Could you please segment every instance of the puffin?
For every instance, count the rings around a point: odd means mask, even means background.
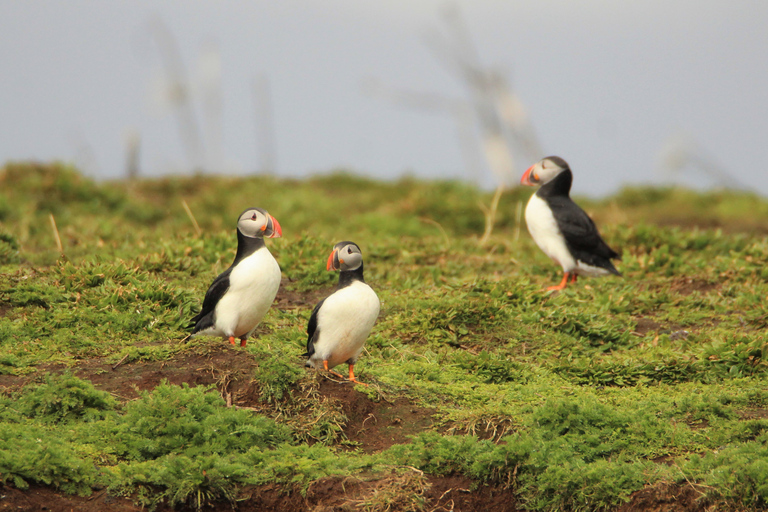
[[[345,377],[330,369],[344,362],[349,366],[349,381],[359,383],[354,374],[354,366],[363,348],[365,342],[380,312],[380,301],[373,289],[365,282],[363,272],[363,258],[360,246],[350,241],[342,241],[335,245],[327,261],[326,269],[330,271],[340,271],[337,289],[317,304],[313,310],[307,328],[307,351],[303,356],[308,358],[304,366],[327,370],[341,378]]]
[[[240,338],[240,347],[245,347],[248,339],[267,312],[277,293],[281,279],[281,271],[277,262],[265,245],[264,238],[282,237],[281,225],[265,209],[253,207],[241,212],[237,222],[237,251],[233,263],[213,281],[205,295],[201,311],[191,319],[190,326],[192,330],[187,338],[200,335],[221,336],[235,344],[235,338]]]
[[[531,186],[542,185],[532,196],[526,206],[525,218],[528,229],[534,241],[545,254],[562,267],[564,274],[562,281],[557,285],[548,287],[547,291],[564,289],[569,282],[575,282],[579,274],[593,277],[611,274],[622,276],[610,260],[620,258],[619,254],[608,246],[599,233],[592,219],[569,196],[573,177],[571,169],[565,160],[557,156],[548,156],[527,169],[521,179],[521,184]]]

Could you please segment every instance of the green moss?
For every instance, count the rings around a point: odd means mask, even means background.
[[[68,422],[76,420],[88,422],[103,419],[106,413],[114,410],[117,404],[113,397],[106,392],[95,389],[91,382],[82,380],[69,374],[57,375],[48,375],[42,383],[28,387],[22,395],[13,401],[12,409],[26,417],[33,418],[50,423]],[[9,401],[6,407],[12,407]]]

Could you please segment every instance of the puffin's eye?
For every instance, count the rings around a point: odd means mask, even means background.
[[[256,212],[255,214],[254,212],[251,218],[251,220],[254,220],[254,222],[257,218]]]
[[[348,247],[347,250],[348,254],[351,254],[352,252],[352,251],[351,247]]]

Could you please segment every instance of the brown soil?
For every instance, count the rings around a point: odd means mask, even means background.
[[[273,307],[282,310],[297,309],[301,308],[311,310],[319,301],[331,294],[335,290],[335,286],[328,287],[320,289],[315,289],[303,291],[296,291],[291,288],[290,280],[284,276],[281,281],[281,284]]]
[[[649,333],[664,334],[669,334],[672,340],[686,338],[688,335],[687,331],[678,324],[665,324],[648,317],[641,317],[637,319],[636,327],[633,332],[639,335],[644,336]]]
[[[674,485],[662,483],[645,488],[632,494],[629,502],[619,507],[616,512],[702,512],[710,510],[709,505],[703,498],[703,489],[690,485]]]
[[[406,398],[383,399],[377,402],[372,400],[366,395],[358,391],[349,383],[340,383],[321,377],[319,391],[321,396],[329,397],[337,401],[348,419],[344,432],[350,441],[358,443],[357,447],[367,453],[371,453],[381,451],[395,444],[407,443],[409,437],[429,428],[432,424],[432,417],[434,410],[415,405]]]
[[[718,283],[714,283],[701,279],[682,277],[672,279],[671,288],[673,291],[682,295],[689,295],[695,292],[703,294],[719,289],[720,285]]]
[[[286,493],[283,487],[272,484],[241,489],[239,498],[234,507],[229,502],[221,502],[201,509],[207,512],[273,512],[336,512],[366,510],[387,510],[393,512],[411,510],[470,512],[481,510],[488,512],[517,512],[516,501],[511,491],[485,486],[473,490],[471,480],[463,476],[426,477],[406,468],[406,472],[375,479],[340,478],[330,477],[322,479],[312,484],[304,497],[297,491]],[[102,491],[87,497],[70,496],[62,495],[46,487],[34,486],[23,492],[14,488],[0,485],[0,511],[99,512],[138,512],[146,509],[134,505],[130,499],[113,497]],[[415,491],[420,503],[399,501],[398,492],[403,486]],[[185,506],[179,506],[174,510],[186,512],[195,509]],[[173,510],[166,506],[160,506],[155,509],[159,512],[166,512]]]
[[[340,512],[362,510],[387,510],[391,512],[410,510],[469,512],[481,510],[485,512],[515,512],[520,510],[512,491],[482,485],[474,490],[472,481],[463,476],[425,477],[406,468],[406,473],[394,474],[378,479],[339,478],[331,477],[322,479],[312,484],[304,497],[297,491],[286,493],[285,488],[272,484],[241,489],[240,497],[234,507],[228,501],[202,508],[205,512],[264,512],[268,511],[293,512]],[[33,486],[26,491],[0,485],[0,511],[99,512],[138,512],[146,509],[134,505],[130,499],[111,496],[102,490],[89,497],[67,496],[45,487]],[[627,503],[617,508],[615,512],[704,512],[710,510],[712,504],[703,499],[703,490],[691,485],[656,484],[635,492]],[[406,503],[398,500],[396,491],[404,487],[417,490],[421,503]],[[175,509],[182,512],[195,510],[185,505]],[[158,506],[157,512],[169,512],[170,507]]]
[[[660,332],[658,331],[664,328],[661,324],[651,319],[646,317],[638,318],[634,332],[641,335],[645,335],[649,332]]]
[[[768,409],[759,409],[755,408],[757,409],[752,409],[744,411],[741,414],[742,419],[746,420],[759,419],[768,419]]]

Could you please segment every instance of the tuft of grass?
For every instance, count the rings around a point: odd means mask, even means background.
[[[367,512],[386,512],[390,511],[417,512],[423,511],[426,504],[425,493],[431,486],[424,473],[412,467],[395,469],[391,475],[378,481],[369,495],[354,504]]]
[[[225,453],[244,452],[254,447],[265,449],[288,441],[290,437],[288,429],[266,418],[253,415],[246,411],[226,407],[222,398],[202,387],[191,388],[185,384],[181,387],[162,384],[151,393],[144,392],[139,399],[126,404],[125,410],[115,425],[111,437],[118,442],[111,448],[118,456],[133,460],[143,461],[181,452],[191,457],[209,453]]]
[[[30,481],[46,485],[70,494],[89,495],[93,488],[98,482],[98,469],[89,461],[85,460],[71,447],[67,443],[63,443],[59,433],[38,425],[23,422],[21,423],[0,423],[0,481],[4,484],[11,483],[16,487],[23,490],[28,489]]]
[[[101,420],[108,414],[115,410],[117,404],[115,399],[107,393],[96,389],[90,381],[85,381],[69,374],[61,375],[47,375],[42,383],[31,386],[13,402],[13,410],[24,416],[48,423],[57,423],[75,421],[91,422]]]

